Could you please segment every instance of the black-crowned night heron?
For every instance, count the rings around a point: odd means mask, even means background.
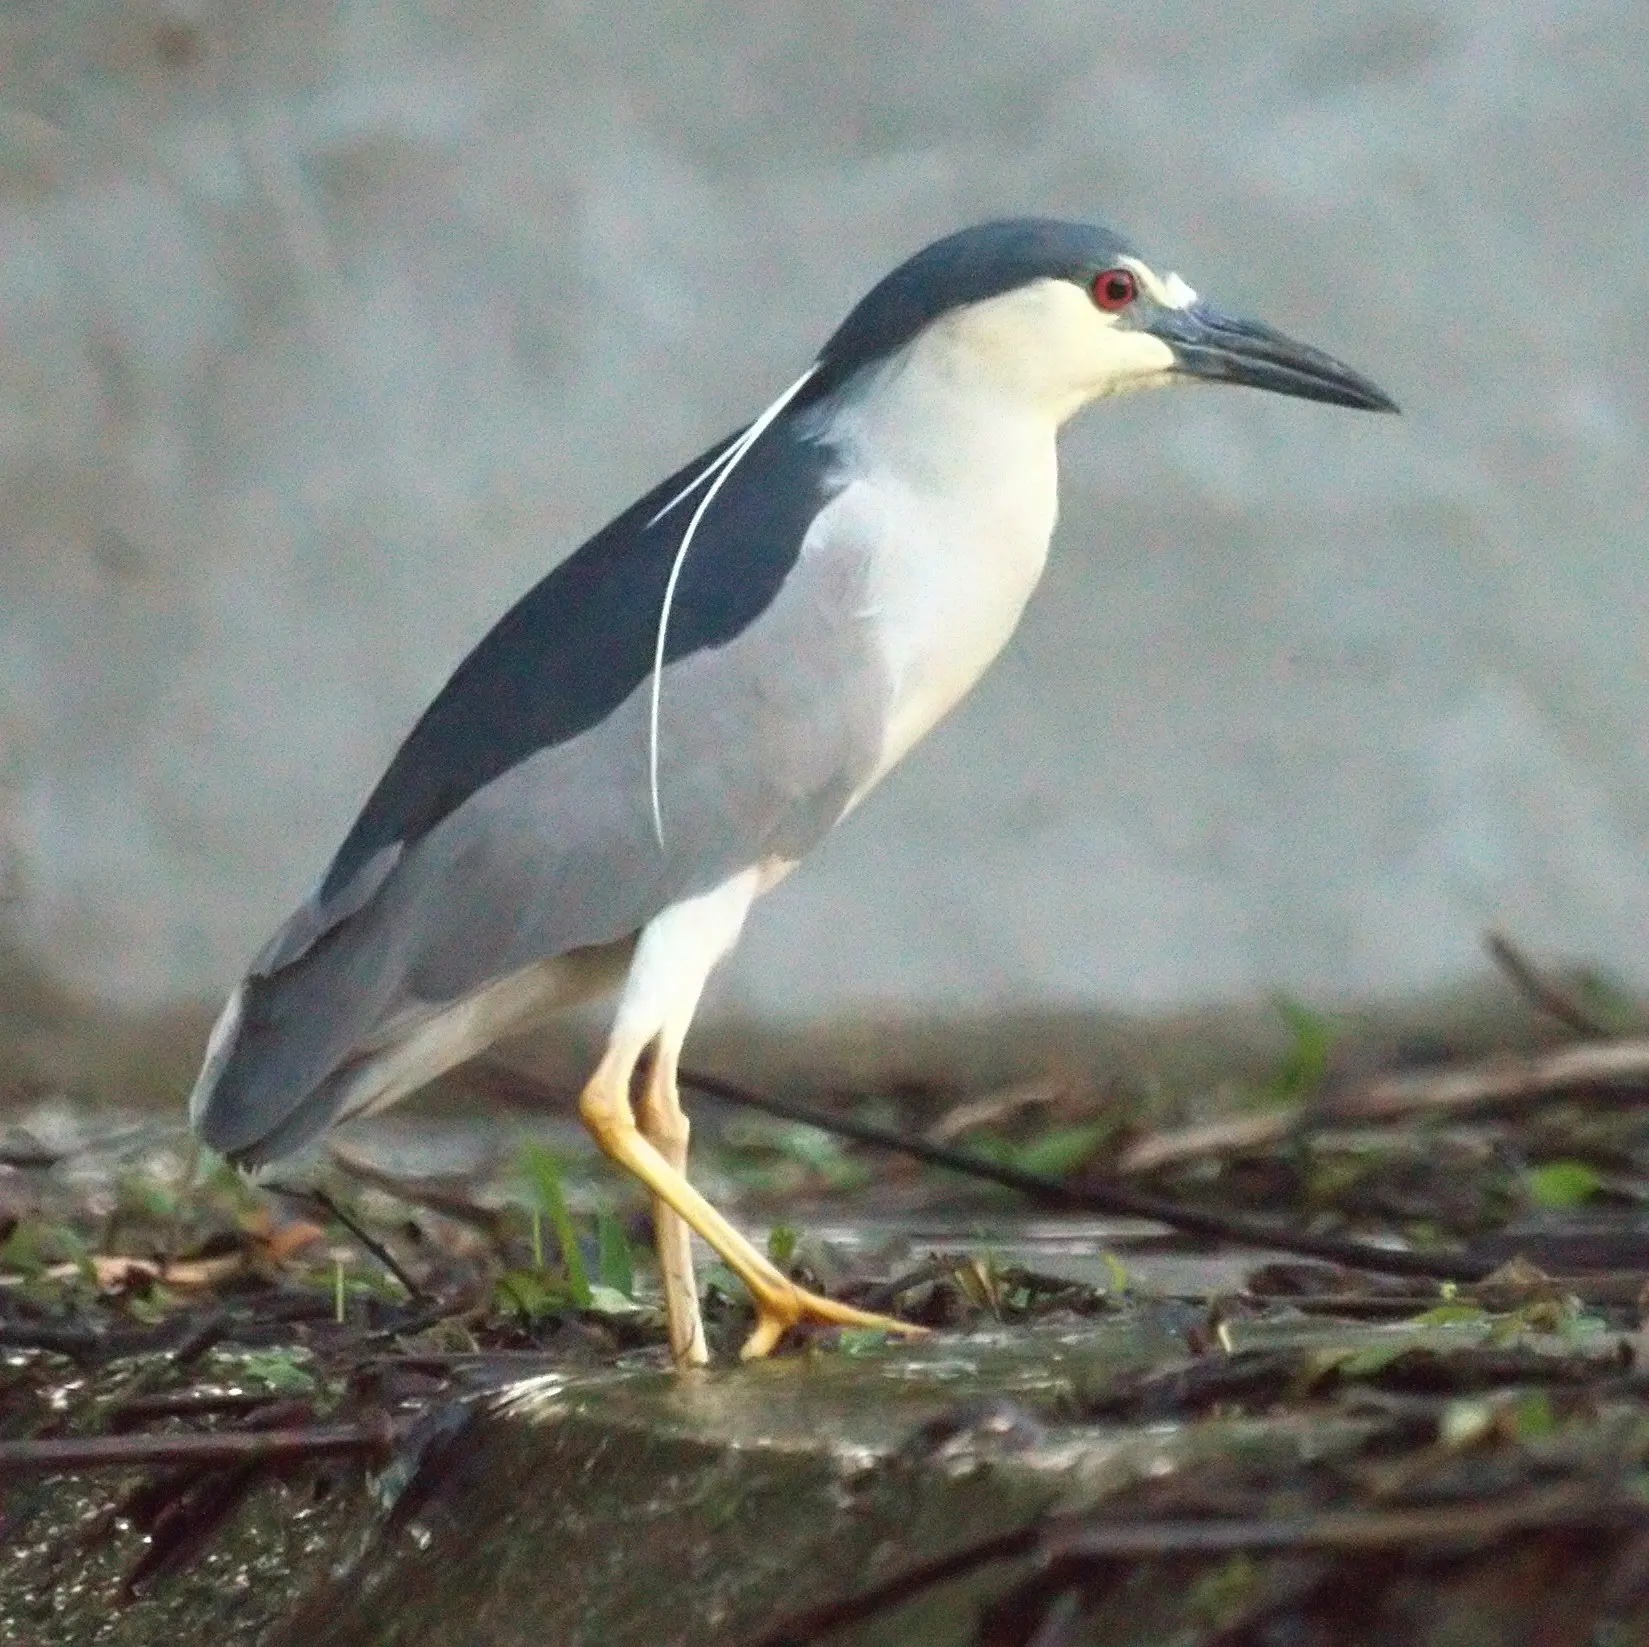
[[[799,1320],[901,1327],[797,1287],[687,1182],[688,1125],[677,1096],[678,1057],[709,972],[734,943],[754,898],[777,883],[970,688],[1011,635],[1044,567],[1057,507],[1056,432],[1071,415],[1100,396],[1171,381],[1244,384],[1349,407],[1393,411],[1391,399],[1349,367],[1259,325],[1223,315],[1104,228],[1022,219],[970,228],[927,247],[873,287],[805,371],[752,421],[634,504],[533,587],[464,661],[401,746],[318,886],[255,960],[214,1027],[190,1111],[204,1142],[249,1165],[286,1155],[339,1119],[380,1109],[545,1014],[619,985],[610,1042],[581,1096],[580,1113],[603,1150],[652,1192],[672,1354],[683,1365],[706,1359],[688,1233],[694,1229],[751,1289],[758,1318],[743,1354],[762,1356]],[[632,1077],[649,1046],[654,1053],[632,1112]]]

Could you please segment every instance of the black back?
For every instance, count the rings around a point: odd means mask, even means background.
[[[399,749],[330,866],[319,892],[323,904],[342,890],[365,862],[387,845],[414,843],[483,786],[540,750],[578,735],[614,711],[650,674],[669,569],[704,489],[696,491],[652,526],[647,522],[730,444],[725,440],[642,497],[535,585],[465,658]],[[796,559],[806,530],[829,494],[830,449],[801,437],[781,419],[747,452],[720,490],[683,564],[674,596],[665,662],[729,642],[771,603]]]

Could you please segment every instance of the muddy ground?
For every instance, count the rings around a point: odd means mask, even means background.
[[[1649,1643],[1649,1050],[1636,1009],[1602,992],[1553,982],[1507,955],[1528,1016],[1508,1052],[1382,1045],[1378,1068],[1334,1019],[1279,1002],[1280,1050],[1265,1073],[1174,1091],[1055,1066],[1002,1088],[911,1086],[839,1095],[816,1114],[707,1077],[697,1103],[698,1180],[812,1285],[933,1328],[927,1372],[874,1335],[803,1332],[782,1347],[804,1378],[886,1404],[864,1468],[956,1478],[959,1445],[1037,1456],[1150,1437],[1152,1462],[994,1522],[972,1510],[922,1539],[884,1536],[856,1570],[738,1588],[716,1615],[685,1575],[643,1640],[836,1643],[901,1638],[888,1622],[949,1597],[917,1638],[971,1644]],[[191,1153],[173,1117],[31,1097],[0,1139],[0,1640],[33,1643],[423,1639],[448,1602],[420,1586],[464,1584],[404,1541],[428,1505],[468,1503],[475,1457],[508,1458],[514,1443],[477,1424],[524,1377],[633,1381],[580,1411],[632,1415],[668,1387],[643,1209],[591,1155],[557,1093],[517,1069],[489,1063],[467,1074],[488,1124],[417,1123],[345,1138],[302,1180],[254,1186]],[[713,1351],[729,1369],[750,1314],[733,1278],[711,1266],[705,1279]],[[557,1577],[568,1639],[609,1600],[570,1543],[592,1595]],[[1048,1344],[1111,1344],[1081,1377],[1046,1371]],[[351,1622],[351,1596],[389,1562],[399,1599]],[[937,1392],[910,1412],[875,1395],[896,1378]],[[527,1491],[577,1507],[577,1482],[540,1478]],[[935,1368],[982,1365],[984,1382],[946,1388]],[[513,1640],[509,1624],[461,1639]]]

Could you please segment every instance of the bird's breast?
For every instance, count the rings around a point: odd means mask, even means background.
[[[861,796],[949,712],[978,680],[1011,636],[1044,569],[1058,504],[1052,442],[1044,462],[1031,460],[1006,473],[970,475],[967,484],[931,489],[898,476],[870,476],[850,482],[836,502],[836,531],[855,544],[861,560],[862,620],[884,668],[888,694],[880,759]]]

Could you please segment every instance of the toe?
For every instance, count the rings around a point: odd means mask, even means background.
[[[759,1314],[756,1326],[741,1348],[740,1359],[746,1361],[767,1357],[772,1352],[792,1323],[779,1314]]]

